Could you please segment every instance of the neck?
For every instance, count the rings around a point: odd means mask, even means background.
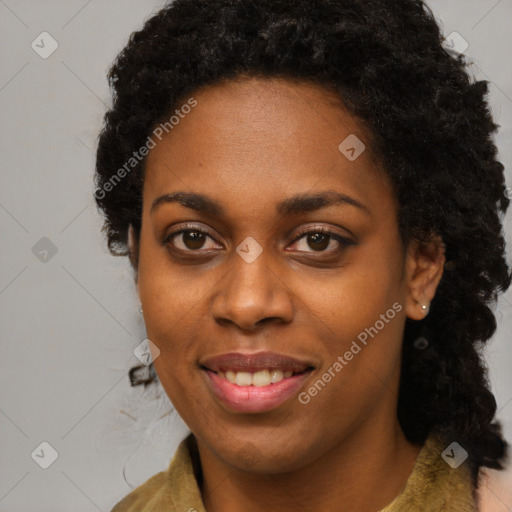
[[[302,510],[353,512],[375,512],[390,503],[405,486],[421,447],[412,444],[407,441],[397,421],[383,429],[384,425],[373,417],[371,424],[359,427],[349,436],[342,440],[325,454],[310,464],[299,469],[281,474],[263,475],[239,470],[220,461],[203,443],[198,442],[203,474],[202,496],[207,512],[266,512],[271,509],[287,512]]]

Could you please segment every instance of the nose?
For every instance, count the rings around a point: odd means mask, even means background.
[[[291,322],[293,315],[293,294],[290,288],[284,281],[270,266],[264,252],[254,261],[249,263],[237,254],[233,254],[233,262],[229,261],[230,269],[221,281],[219,282],[212,301],[212,315],[219,324],[228,325],[235,324],[241,329],[247,331],[257,330],[261,325],[272,321],[285,324]]]

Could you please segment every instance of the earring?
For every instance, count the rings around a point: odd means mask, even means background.
[[[425,316],[428,315],[430,309],[430,305],[428,304],[422,304],[421,307],[422,311]]]
[[[420,336],[414,341],[413,346],[418,350],[422,350],[426,349],[429,345],[429,342],[426,337],[422,336]]]
[[[144,314],[143,313],[142,303],[139,303],[140,309],[139,307],[140,313],[140,314]]]

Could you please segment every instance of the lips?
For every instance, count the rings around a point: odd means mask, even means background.
[[[283,355],[271,352],[260,352],[248,354],[233,352],[212,357],[200,362],[201,366],[215,372],[224,372],[228,371],[239,372],[248,372],[252,373],[264,370],[280,370],[284,372],[291,371],[294,373],[299,373],[313,367],[311,363]]]
[[[314,368],[311,363],[287,356],[271,352],[249,353],[229,353],[216,356],[200,361],[200,365],[205,374],[207,384],[224,407],[233,412],[264,412],[277,408],[296,394]]]

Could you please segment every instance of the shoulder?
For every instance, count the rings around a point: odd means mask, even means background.
[[[159,512],[163,510],[170,512],[177,510],[195,510],[199,512],[204,512],[197,477],[200,474],[198,456],[196,452],[197,447],[194,436],[190,435],[181,442],[176,451],[167,470],[158,473],[136,488],[114,506],[111,512]]]
[[[418,455],[412,471],[402,492],[387,506],[379,512],[409,512],[413,511],[432,512],[477,512],[476,504],[473,495],[469,471],[466,464],[454,465],[442,457],[446,450],[446,443],[437,435],[432,432],[428,437]]]
[[[167,472],[163,471],[148,479],[148,480],[134,489],[118,503],[113,508],[111,512],[143,512],[150,510],[149,506],[156,496],[160,496],[165,489],[168,481],[168,476]]]

